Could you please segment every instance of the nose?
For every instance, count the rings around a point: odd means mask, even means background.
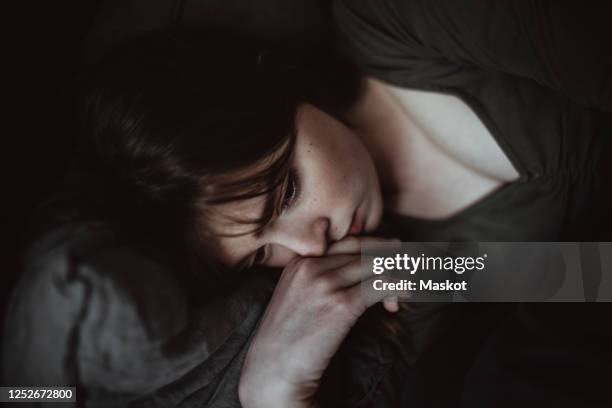
[[[307,223],[300,224],[298,221],[288,229],[284,244],[285,246],[300,256],[312,256],[310,257],[322,256],[327,251],[328,243],[328,234],[330,226],[330,221],[326,218],[319,218]]]

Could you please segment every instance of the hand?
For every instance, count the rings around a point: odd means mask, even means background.
[[[341,240],[333,243],[328,249],[326,255],[345,254],[361,254],[361,244],[365,242],[395,243],[400,244],[401,240],[394,240],[385,239],[369,236],[349,236]],[[394,313],[399,311],[399,305],[397,296],[388,297],[383,300],[383,307],[389,312]]]
[[[242,370],[239,388],[240,401],[245,408],[260,407],[313,407],[312,399],[319,385],[320,378],[343,340],[360,315],[370,306],[383,299],[384,293],[368,291],[362,293],[360,286],[362,276],[360,256],[355,253],[355,240],[333,244],[325,256],[318,258],[300,258],[293,261],[284,269],[264,316],[250,347]]]

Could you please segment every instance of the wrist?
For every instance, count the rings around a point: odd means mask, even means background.
[[[284,381],[271,381],[267,379],[265,384],[258,382],[249,381],[249,379],[243,377],[240,381],[238,391],[240,402],[244,408],[263,408],[276,407],[299,408],[314,408],[315,404],[311,402],[302,400],[298,397],[299,393],[296,392],[292,386]]]

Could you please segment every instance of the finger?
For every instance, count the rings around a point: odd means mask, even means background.
[[[346,294],[352,307],[354,308],[354,313],[360,315],[368,308],[378,302],[382,301],[386,298],[396,297],[399,296],[398,291],[382,290],[374,290],[373,281],[381,281],[380,284],[385,283],[397,283],[398,280],[386,275],[382,275],[364,280],[360,284],[346,289]],[[408,298],[412,295],[407,291],[401,291],[401,298]]]
[[[354,236],[350,236],[345,238],[330,245],[326,254],[330,255],[341,254],[361,254],[361,245],[364,243],[374,243],[378,242],[383,243],[400,243],[400,241],[395,239],[385,239],[377,237],[370,236],[360,237]]]
[[[383,305],[385,309],[389,312],[394,313],[399,311],[399,307],[398,298],[397,296],[393,296],[391,297],[385,298],[383,301]]]
[[[361,256],[353,254],[352,255],[346,254],[339,255],[325,256],[313,258],[303,258],[303,261],[307,260],[312,264],[308,266],[321,273],[326,273],[329,271],[338,269],[355,262],[359,262]]]
[[[356,256],[353,261],[347,263],[327,272],[326,278],[332,280],[335,287],[339,289],[344,289],[359,284],[362,279],[366,279],[369,275],[367,271],[362,266],[361,258]]]
[[[334,244],[336,248],[331,248],[331,253],[327,252],[324,256],[313,258],[304,258],[315,264],[309,266],[314,274],[313,276],[321,277],[331,283],[330,287],[340,290],[358,284],[361,280],[371,277],[368,267],[362,267],[362,258],[359,254],[361,250],[360,245],[363,243],[380,243],[385,245],[385,249],[389,249],[387,244],[394,244],[401,245],[400,240],[392,240],[375,237],[349,237]],[[347,255],[345,252],[352,253]]]
[[[341,288],[345,288],[356,284],[365,279],[373,277],[366,258],[360,256],[355,258],[355,260],[347,263],[337,264],[333,271],[333,275],[326,277],[333,280],[336,287]],[[373,237],[366,237],[368,238],[362,241],[373,242],[379,242],[384,244],[388,251],[388,244],[394,244],[401,245],[400,240],[390,240]],[[337,256],[341,257],[344,255],[333,255],[329,257]],[[353,242],[347,245],[350,245],[356,241],[354,240],[350,240]],[[332,265],[328,262],[328,266]]]

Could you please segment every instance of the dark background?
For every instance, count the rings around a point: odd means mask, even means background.
[[[4,104],[2,121],[5,159],[3,206],[5,239],[1,287],[2,313],[6,305],[8,294],[20,271],[20,259],[28,234],[30,218],[35,208],[59,180],[66,161],[70,137],[63,114],[62,101],[65,84],[74,74],[79,58],[80,44],[93,19],[94,14],[100,2],[69,0],[60,2],[4,2],[2,16],[3,38],[2,43],[4,66],[9,68],[2,77]]]

